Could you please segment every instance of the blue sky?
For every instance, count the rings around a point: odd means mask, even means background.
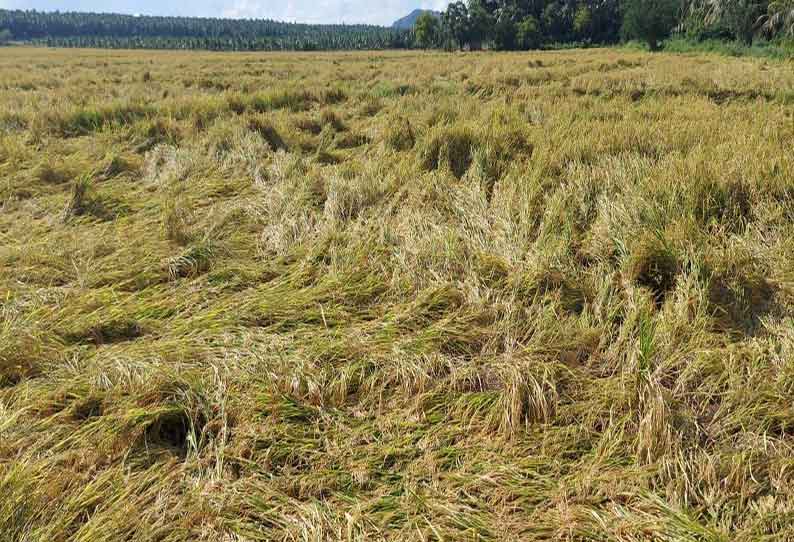
[[[388,25],[417,8],[442,10],[450,0],[194,0],[190,1],[180,0],[0,0],[0,8],[13,9],[34,9],[48,11],[85,11],[156,15],[173,15],[242,18],[267,18],[285,21],[316,23],[364,23]]]

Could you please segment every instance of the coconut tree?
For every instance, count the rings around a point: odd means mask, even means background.
[[[748,45],[752,43],[753,37],[760,25],[760,21],[767,9],[767,0],[703,0],[703,10],[706,16],[704,21],[709,24],[722,23],[734,35],[736,39]]]
[[[677,24],[681,4],[679,0],[627,0],[624,4],[623,24],[621,28],[621,33],[625,39],[639,39],[645,41],[652,52],[660,49],[661,41],[668,36]]]
[[[774,35],[781,34],[790,37],[794,37],[794,0],[772,0],[769,4],[766,14],[762,18],[762,30],[769,35]]]

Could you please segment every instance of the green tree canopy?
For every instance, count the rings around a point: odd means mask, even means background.
[[[208,18],[135,16],[101,13],[45,12],[30,10],[0,10],[0,29],[8,29],[14,40],[63,47],[79,47],[232,50],[236,51],[374,49],[443,46],[447,50],[484,48],[502,50],[554,47],[558,44],[612,44],[624,39],[640,39],[656,50],[674,28],[695,39],[736,39],[750,44],[757,33],[774,40],[794,36],[794,0],[455,0],[439,18],[428,14],[421,15],[412,30],[366,25],[318,25],[287,23],[261,19],[216,19]],[[0,36],[0,43],[11,41],[11,35]]]
[[[469,31],[469,18],[467,5],[459,1],[450,4],[447,10],[442,17],[442,22],[448,33],[459,48],[463,48],[468,41]]]
[[[44,12],[29,10],[0,10],[0,29],[9,29],[15,40],[35,42],[64,47],[151,48],[199,49],[252,51],[259,50],[308,50],[404,48],[412,45],[413,35],[411,31],[370,25],[355,25],[333,24],[320,25],[287,23],[263,19],[223,19],[187,17],[136,16],[104,13]]]
[[[769,2],[766,14],[762,18],[763,22],[762,29],[769,35],[781,34],[794,39],[794,0],[773,0]]]
[[[423,12],[417,19],[414,28],[414,32],[417,43],[424,48],[430,47],[438,43],[439,39],[440,24],[438,18],[434,15],[428,12]]]
[[[746,44],[751,44],[761,18],[767,11],[768,3],[764,0],[704,0],[703,12],[706,16],[705,22],[711,24],[722,24],[729,29],[736,39]],[[698,2],[694,2],[693,6],[697,6]]]
[[[495,21],[486,4],[481,0],[470,0],[468,8],[469,19],[468,30],[468,44],[472,50],[478,50],[482,48],[483,42],[491,36]]]
[[[576,10],[573,22],[573,29],[579,39],[591,36],[592,14],[590,9],[586,4],[582,4]]]
[[[517,42],[520,48],[525,50],[538,48],[540,46],[542,35],[540,29],[540,25],[537,19],[532,16],[526,16],[518,25],[517,38]]]
[[[517,48],[517,24],[519,21],[520,14],[517,8],[513,4],[510,4],[498,9],[495,14],[495,23],[492,31],[495,48],[503,50],[509,50]]]
[[[678,21],[681,4],[679,0],[626,0],[624,7],[623,25],[621,31],[624,38],[629,39],[640,39],[647,43],[651,51],[659,50],[661,40],[669,36]]]

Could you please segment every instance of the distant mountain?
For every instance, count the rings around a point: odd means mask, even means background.
[[[427,12],[437,17],[441,17],[442,13],[436,11],[430,10],[416,9],[408,15],[404,17],[399,19],[392,24],[392,28],[397,29],[411,29],[415,24],[419,16],[423,13]]]

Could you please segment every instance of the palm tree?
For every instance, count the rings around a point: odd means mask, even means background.
[[[769,3],[767,13],[762,18],[762,27],[763,31],[770,35],[775,35],[779,33],[790,37],[794,37],[794,0],[774,0]]]
[[[706,22],[710,24],[721,22],[732,32],[737,39],[747,44],[752,43],[752,38],[759,26],[766,7],[766,2],[761,0],[704,0],[702,4],[706,15]]]

